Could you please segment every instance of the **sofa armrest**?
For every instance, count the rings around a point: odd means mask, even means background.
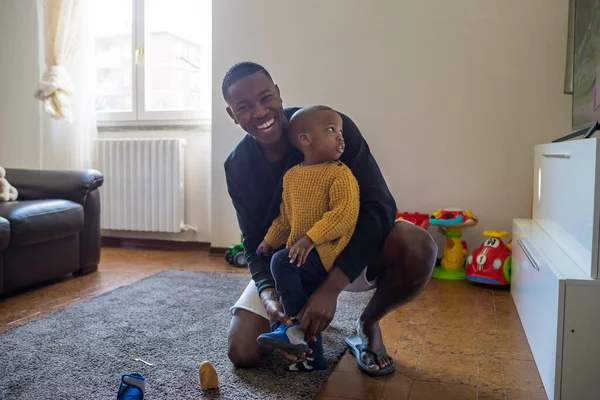
[[[6,168],[6,178],[10,184],[16,188],[19,194],[18,200],[64,199],[73,201],[85,206],[88,194],[93,190],[101,186],[104,179],[102,174],[98,171],[90,169],[88,170],[45,170],[23,169]]]
[[[10,239],[10,226],[9,221],[2,217],[0,217],[0,255],[1,257],[1,252],[8,246]]]

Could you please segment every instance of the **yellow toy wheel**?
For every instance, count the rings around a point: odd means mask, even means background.
[[[502,238],[510,236],[509,235],[509,233],[505,231],[495,230],[487,230],[483,232],[483,235],[486,236],[498,238]]]

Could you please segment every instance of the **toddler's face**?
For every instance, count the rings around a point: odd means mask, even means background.
[[[343,135],[343,125],[342,120],[337,112],[330,110],[320,110],[315,113],[314,117],[310,115],[309,122],[309,128],[307,133],[310,135],[310,145],[307,150],[323,158],[323,161],[332,160],[338,160],[344,152],[345,146]]]

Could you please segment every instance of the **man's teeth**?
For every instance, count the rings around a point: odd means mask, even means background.
[[[270,128],[274,123],[275,118],[272,118],[266,122],[262,124],[257,126],[258,129],[264,130]]]

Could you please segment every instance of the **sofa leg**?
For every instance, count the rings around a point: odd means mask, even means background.
[[[86,267],[76,271],[72,274],[75,276],[80,276],[84,275],[97,271],[98,267],[97,263],[96,265],[86,266]]]

